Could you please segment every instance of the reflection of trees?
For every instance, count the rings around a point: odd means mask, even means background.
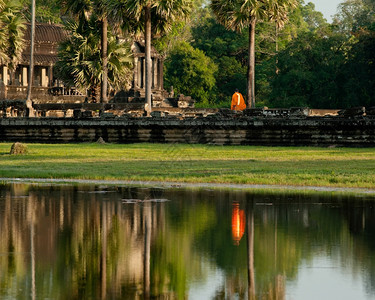
[[[254,238],[255,240],[254,233],[254,203],[250,202],[249,204],[248,202],[247,213],[247,255],[248,277],[248,299],[251,300],[255,299],[256,292],[255,283],[254,259]]]
[[[368,270],[369,286],[375,282],[375,262],[371,259],[375,250],[375,214],[370,202],[347,199],[304,196],[295,197],[279,195],[253,195],[243,192],[182,191],[178,190],[167,191],[131,188],[111,189],[106,193],[93,187],[36,187],[25,185],[12,185],[0,190],[0,268],[0,298],[30,298],[35,292],[35,298],[73,299],[96,298],[144,299],[149,297],[186,298],[191,279],[204,282],[208,277],[201,260],[208,259],[212,265],[225,273],[225,281],[217,294],[217,299],[230,298],[236,294],[241,298],[285,299],[285,279],[292,280],[297,277],[298,268],[302,261],[312,259],[317,251],[335,256],[352,269],[354,273]],[[246,218],[245,235],[236,247],[232,241],[233,202],[238,203],[238,212],[244,209]],[[122,197],[137,199],[166,198],[174,200],[166,203],[147,202],[122,203]],[[316,202],[324,204],[310,205]]]
[[[166,214],[166,224],[164,232],[159,232],[156,242],[153,246],[152,255],[153,260],[152,267],[152,276],[153,280],[154,294],[159,295],[166,294],[167,291],[173,291],[173,295],[179,299],[182,299],[186,297],[188,278],[200,279],[204,280],[204,274],[202,274],[201,261],[201,254],[197,253],[195,246],[194,248],[195,239],[203,234],[207,228],[211,228],[215,221],[215,213],[204,203],[190,203],[187,204],[182,201],[176,206],[170,206]]]
[[[37,298],[43,297],[83,299],[88,298],[114,298],[129,299],[146,298],[161,295],[181,298],[186,295],[188,276],[204,276],[200,268],[200,257],[193,246],[194,239],[213,223],[214,216],[205,204],[199,203],[190,208],[173,207],[170,211],[165,211],[165,203],[142,202],[133,204],[122,204],[121,194],[133,198],[148,199],[159,195],[144,189],[114,190],[104,193],[91,187],[68,187],[64,188],[24,186],[17,197],[16,191],[7,187],[0,203],[1,253],[8,253],[7,259],[0,255],[0,268],[7,271],[0,274],[1,294],[4,290],[11,294],[23,292],[18,298],[27,298],[31,293],[31,288],[26,292],[23,286],[33,286]],[[173,217],[177,212],[179,217]]]
[[[373,203],[365,199],[358,200],[354,206],[350,199],[345,199],[343,207],[343,214],[348,224],[351,236],[353,236],[353,251],[356,255],[352,256],[348,252],[348,256],[353,260],[349,262],[351,265],[359,274],[365,265],[369,271],[367,274],[368,278],[366,288],[369,293],[375,294],[375,259],[367,259],[372,256],[375,251],[375,211],[373,207]]]
[[[358,270],[373,264],[368,259],[374,255],[369,253],[368,246],[364,256],[359,253],[363,260],[358,266],[354,262],[357,258],[356,250],[358,243],[353,247],[354,240],[348,229],[348,224],[342,217],[342,209],[343,199],[337,197],[274,195],[249,195],[237,193],[235,200],[228,194],[227,199],[238,201],[242,207],[247,207],[247,218],[251,220],[251,214],[254,214],[253,236],[254,240],[254,277],[246,275],[243,264],[248,254],[245,250],[252,249],[251,244],[247,248],[242,244],[234,248],[229,241],[230,237],[217,236],[215,232],[223,232],[231,226],[229,217],[226,222],[220,217],[220,222],[200,240],[201,245],[211,253],[215,254],[216,262],[226,273],[226,281],[235,282],[236,289],[226,289],[227,292],[243,294],[243,289],[248,279],[254,278],[255,284],[256,297],[274,299],[285,299],[285,279],[291,280],[296,279],[299,265],[304,261],[310,261],[316,253],[324,254],[341,260],[344,266],[350,265],[354,273]],[[221,216],[225,210],[229,210],[227,202],[222,202],[215,207]],[[357,205],[353,199],[349,199],[351,210]],[[248,204],[255,203],[255,208]],[[251,229],[247,228],[248,237]],[[374,234],[375,228],[369,230]],[[371,266],[370,274],[375,268]],[[249,255],[248,263],[253,255]],[[366,249],[361,246],[361,251]],[[366,223],[370,222],[366,217]],[[338,249],[337,245],[343,245]],[[250,286],[254,285],[250,281]],[[249,226],[251,222],[247,221]],[[363,214],[359,215],[363,218]]]
[[[71,187],[63,189],[48,187],[37,190],[26,186],[20,192],[7,188],[0,197],[0,226],[2,233],[0,237],[0,252],[8,255],[7,259],[0,255],[0,264],[1,268],[0,279],[1,292],[5,291],[15,298],[27,298],[32,295],[30,287],[35,279],[35,291],[39,298],[46,293],[54,298],[67,298],[80,299],[96,297],[100,294],[102,299],[120,296],[124,285],[125,297],[134,298],[143,294],[144,236],[144,222],[146,213],[142,209],[142,205],[133,205],[124,209],[117,193],[98,193],[90,187],[80,190]],[[147,222],[151,226],[158,226],[158,214],[164,204],[155,207],[158,211],[146,217],[149,219],[153,218],[153,223]],[[30,288],[25,292],[25,286]],[[130,289],[125,288],[130,284]]]

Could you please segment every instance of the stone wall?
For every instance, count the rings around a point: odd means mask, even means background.
[[[109,115],[98,118],[0,118],[0,141],[6,142],[45,143],[60,143],[95,142],[101,137],[108,143],[138,143],[142,142],[155,143],[194,143],[224,145],[254,145],[277,146],[319,146],[328,147],[332,146],[359,147],[375,147],[375,118],[371,116],[349,117],[344,116],[326,117],[296,116],[277,117],[255,116],[249,116],[229,113],[228,115],[222,114],[210,115],[206,117],[187,117],[182,119],[170,116],[162,117],[143,117],[135,118],[128,116],[116,117]]]

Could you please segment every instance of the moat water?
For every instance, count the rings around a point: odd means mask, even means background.
[[[197,189],[172,189],[86,185],[1,184],[0,192],[0,299],[235,299],[375,299],[375,197],[370,195],[349,196],[312,193],[307,194],[259,193],[240,191]]]

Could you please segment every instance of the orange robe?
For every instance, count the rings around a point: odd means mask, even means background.
[[[242,110],[246,109],[246,105],[243,97],[241,93],[237,92],[235,92],[232,97],[231,108],[231,110]]]

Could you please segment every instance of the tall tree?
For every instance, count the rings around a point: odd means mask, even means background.
[[[247,78],[248,84],[247,95],[248,107],[255,107],[255,27],[258,20],[265,20],[274,19],[277,17],[279,23],[285,22],[287,18],[289,9],[297,4],[295,0],[266,0],[262,1],[254,0],[212,0],[211,7],[219,22],[228,28],[239,32],[248,27],[249,33],[248,60],[248,69]]]
[[[6,36],[4,30],[0,30],[0,62],[2,62],[2,63],[6,61],[6,56],[5,51],[6,47],[5,36]],[[5,6],[5,4],[3,0],[0,0],[0,15],[4,14],[3,13],[3,10]],[[0,27],[1,29],[4,28],[4,24],[0,17]]]
[[[69,22],[66,26],[67,30],[71,33],[68,39],[60,45],[59,60],[56,66],[60,76],[67,85],[74,85],[82,91],[89,89],[92,100],[96,102],[102,77],[101,52],[99,48],[101,38],[100,33],[96,26],[96,20],[94,16],[90,20],[79,24],[75,22]],[[118,90],[125,85],[129,85],[132,74],[132,56],[130,47],[127,43],[120,41],[114,36],[109,33],[108,44],[108,75],[109,88],[114,91]]]
[[[101,26],[101,58],[102,64],[101,97],[101,102],[105,103],[108,102],[108,97],[107,93],[108,87],[108,45],[108,23],[107,16],[106,7],[101,0],[61,0],[63,7],[63,11],[65,14],[69,14],[75,17],[76,20],[87,20],[94,14],[100,22]]]
[[[345,33],[349,36],[354,32],[375,22],[375,7],[371,5],[371,1],[359,0],[346,0],[339,5],[337,14],[334,16],[334,20],[333,24],[339,28],[339,31]]]
[[[26,104],[29,110],[29,116],[30,114],[32,109],[31,98],[32,91],[32,87],[34,76],[34,54],[35,34],[35,0],[31,0],[31,32],[30,36],[31,40],[30,47],[30,55],[29,76],[27,95]]]
[[[179,94],[191,95],[197,102],[208,106],[211,97],[210,97],[215,86],[215,79],[214,75],[217,71],[217,67],[211,59],[204,55],[203,51],[194,48],[186,42],[181,42],[172,49],[166,61],[165,68],[167,76],[165,82],[166,86],[173,86],[174,90]]]
[[[124,22],[128,23],[129,19],[133,20],[134,29],[143,31],[145,40],[145,50],[146,70],[145,91],[148,116],[151,112],[152,108],[151,96],[152,74],[151,46],[152,32],[155,36],[170,31],[173,23],[177,20],[186,16],[190,12],[192,0],[108,0],[107,4],[109,8],[110,15],[119,23]]]
[[[0,3],[0,10],[3,3],[3,8],[0,14],[0,37],[2,37],[0,41],[0,55],[11,71],[14,71],[20,59],[24,44],[24,40],[23,38],[25,27],[25,21],[20,13],[22,7],[20,3],[16,0],[7,0],[4,2]]]

